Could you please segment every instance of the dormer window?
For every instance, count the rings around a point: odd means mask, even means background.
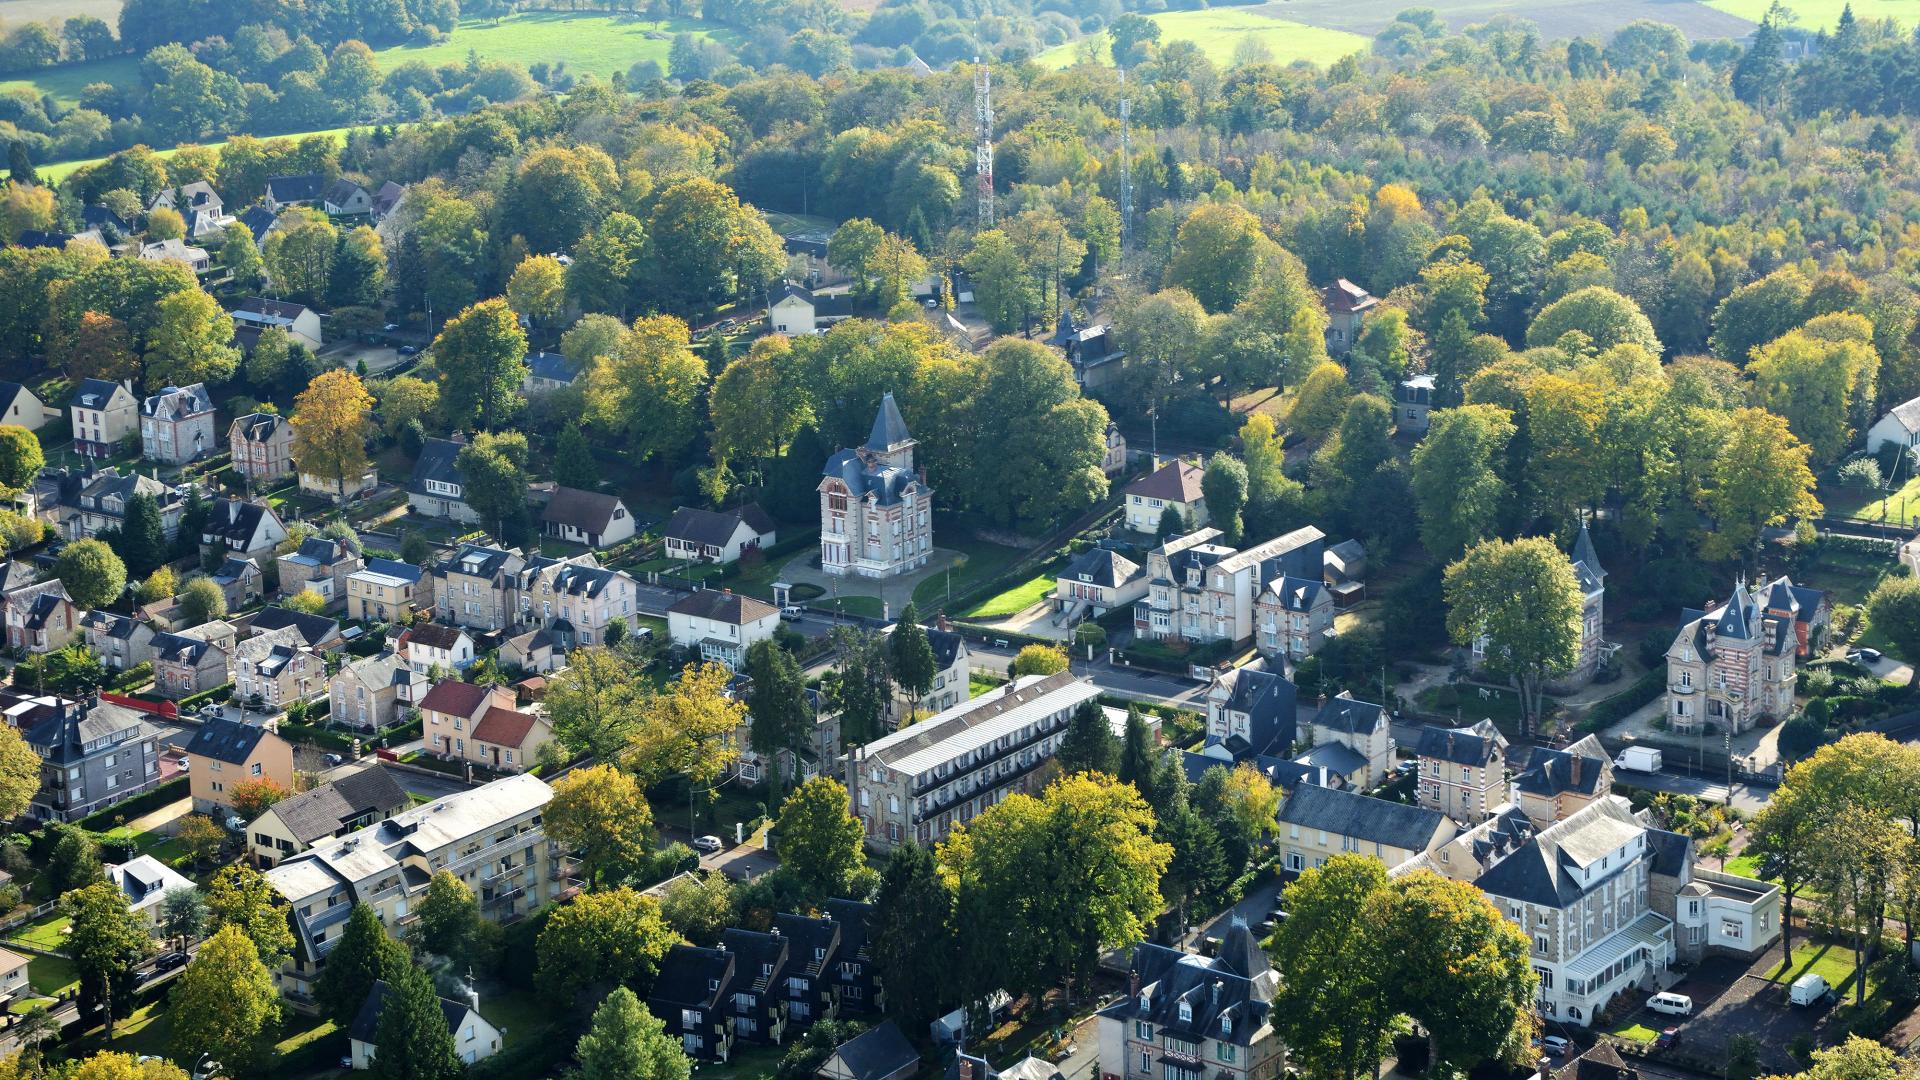
[[[1150,1001],[1148,993],[1142,992],[1139,996],[1139,1008],[1144,1012],[1150,1008]]]
[[[1182,1000],[1178,1006],[1178,1013],[1180,1021],[1184,1023],[1190,1023],[1192,1020],[1192,1010],[1190,1002]]]
[[[1219,1029],[1220,1027],[1220,1033],[1223,1037],[1231,1034],[1231,1015],[1223,1013],[1220,1018]]]

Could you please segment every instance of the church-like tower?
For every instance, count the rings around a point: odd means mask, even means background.
[[[891,392],[884,395],[866,445],[836,452],[826,463],[820,487],[822,572],[834,576],[891,577],[918,569],[928,562],[932,549],[932,491],[914,469],[915,441],[911,436]]]

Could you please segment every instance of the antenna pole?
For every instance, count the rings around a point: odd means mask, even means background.
[[[993,183],[993,115],[990,97],[990,67],[975,57],[976,162],[979,226],[984,229],[993,227],[995,218]]]

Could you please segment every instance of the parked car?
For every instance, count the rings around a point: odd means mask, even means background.
[[[410,345],[403,345],[398,348],[397,355],[404,356],[411,356],[417,354],[419,350],[416,346]]]
[[[1882,661],[1883,655],[1879,650],[1868,647],[1863,647],[1851,654],[1851,659],[1868,664],[1874,664]]]
[[[1678,1027],[1667,1027],[1657,1036],[1654,1042],[1654,1049],[1667,1049],[1677,1045],[1680,1041],[1680,1032]]]
[[[1555,1035],[1546,1035],[1541,1038],[1541,1049],[1551,1057],[1559,1058],[1567,1056],[1572,1047],[1571,1041],[1563,1036]]]
[[[1671,992],[1661,992],[1653,995],[1647,1002],[1647,1009],[1657,1013],[1676,1016],[1690,1016],[1693,1010],[1693,1002],[1688,996]]]
[[[185,951],[173,951],[161,955],[156,959],[154,967],[155,974],[184,966],[189,962],[190,956]]]
[[[323,762],[326,766],[333,767],[339,766],[343,760],[342,755],[335,753],[323,754]]]
[[[783,607],[779,613],[779,618],[784,621],[799,621],[806,612],[804,605],[790,604]]]
[[[693,840],[692,845],[695,850],[703,854],[716,854],[723,850],[724,844],[718,836],[708,834],[697,837]]]
[[[396,323],[388,323],[383,326],[383,331],[389,333],[397,331],[400,329],[400,325]]]

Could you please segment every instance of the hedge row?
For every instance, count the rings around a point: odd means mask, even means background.
[[[76,822],[80,827],[90,831],[103,832],[115,827],[123,820],[130,820],[173,803],[189,795],[189,779],[185,776],[180,776],[131,799],[102,809]]]
[[[1665,689],[1667,674],[1664,667],[1657,667],[1645,673],[1626,689],[1595,704],[1580,725],[1582,731],[1593,732],[1613,724],[1660,697]]]

